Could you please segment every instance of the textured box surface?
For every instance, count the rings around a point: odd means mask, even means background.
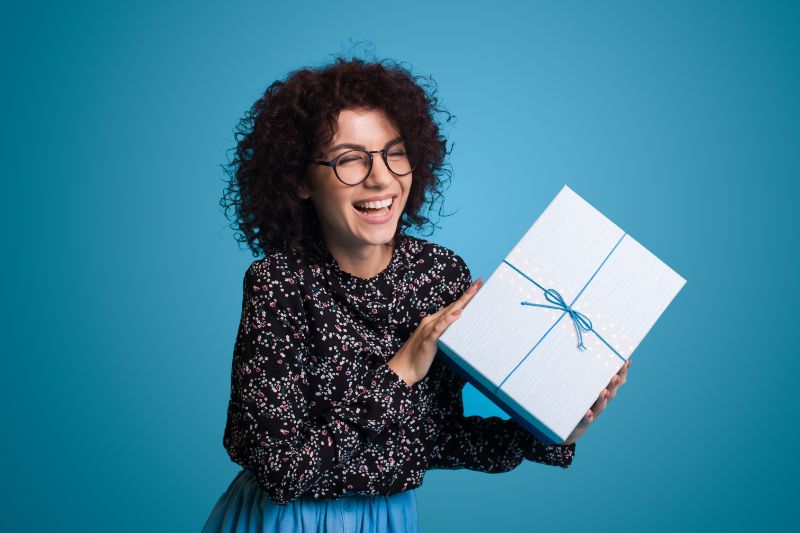
[[[439,340],[439,348],[449,364],[536,436],[547,443],[561,443],[566,439],[612,377],[631,355],[687,281],[573,191],[565,185],[470,301],[460,318],[448,327]],[[575,319],[569,311],[579,312]],[[560,294],[564,305],[557,303]]]

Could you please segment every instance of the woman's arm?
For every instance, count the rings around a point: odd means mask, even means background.
[[[302,364],[308,354],[307,339],[308,327],[303,311],[302,298],[288,269],[274,255],[250,266],[244,276],[242,312],[232,366],[231,395],[223,444],[232,460],[254,473],[261,487],[277,503],[286,503],[313,488],[324,474],[350,457],[365,439],[374,439],[388,423],[401,423],[410,406],[411,388],[385,364],[377,363],[359,379],[356,387],[348,391],[342,401],[320,416],[312,418],[307,402],[307,378]]]
[[[443,379],[439,405],[442,412],[442,429],[434,453],[431,457],[430,468],[461,468],[489,472],[504,472],[516,468],[524,459],[565,468],[570,465],[574,454],[575,444],[546,446],[513,420],[497,417],[463,416],[462,390],[466,380],[442,364]],[[454,254],[453,258],[456,268],[451,270],[446,288],[448,299],[456,299],[470,287],[472,278],[469,268],[461,257]]]
[[[449,367],[442,365],[444,374],[440,399],[442,425],[440,434],[429,460],[429,469],[455,469],[462,468],[493,473],[506,472],[514,469],[525,459],[554,466],[569,467],[574,456],[575,444],[567,445],[545,445],[529,433],[514,420],[497,417],[463,416],[462,390],[466,380],[453,372]]]

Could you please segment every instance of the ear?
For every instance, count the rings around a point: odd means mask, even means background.
[[[307,185],[304,181],[296,185],[296,192],[299,198],[305,200],[310,198],[310,192]]]
[[[304,185],[299,185],[296,189],[297,194],[299,198],[304,200],[309,199],[310,195],[306,186]]]

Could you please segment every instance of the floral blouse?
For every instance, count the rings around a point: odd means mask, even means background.
[[[525,459],[566,468],[573,459],[575,444],[545,446],[512,419],[463,415],[462,392],[465,380],[442,361],[443,353],[439,351],[426,377],[409,387],[387,364],[424,318],[456,300],[472,283],[470,272],[462,258],[445,247],[420,238],[400,234],[390,265],[371,279],[363,279],[343,271],[326,247],[323,264],[310,264],[292,253],[274,252],[252,263],[244,275],[242,312],[233,354],[230,398],[223,444],[231,460],[253,473],[261,487],[273,501],[284,504],[299,497],[336,498],[350,492],[387,495],[419,487],[427,470],[461,468],[492,473],[511,471]]]

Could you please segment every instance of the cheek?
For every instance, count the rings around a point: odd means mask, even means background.
[[[318,216],[323,219],[328,223],[334,225],[339,225],[344,224],[347,219],[352,215],[352,206],[343,201],[336,201],[332,199],[325,199],[315,205]]]
[[[353,215],[354,208],[350,205],[346,203],[341,203],[334,207],[333,206],[334,213],[339,219],[344,219]]]
[[[406,208],[408,204],[410,198],[409,193],[407,190],[403,199],[402,210],[404,211]]]

